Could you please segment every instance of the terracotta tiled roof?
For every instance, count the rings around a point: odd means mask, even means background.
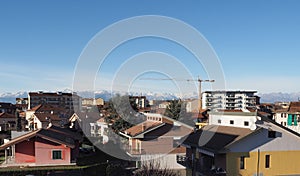
[[[52,125],[52,126],[47,128],[47,130],[54,131],[54,132],[62,134],[62,135],[71,137],[79,141],[82,141],[83,139],[83,138],[79,133],[78,131],[73,129],[67,128],[63,128]]]
[[[50,118],[51,120],[52,121],[60,121],[64,118],[60,118],[58,115],[47,113],[34,113],[34,115],[40,120],[38,121],[44,122],[48,122]]]
[[[7,143],[4,144],[0,146],[0,150],[3,150],[7,148],[8,147],[21,142],[29,139],[36,136],[42,138],[59,144],[63,144],[71,148],[74,148],[75,146],[75,139],[73,136],[67,135],[62,135],[62,132],[58,132],[60,131],[57,129],[56,130],[50,129],[38,129],[40,130],[33,131],[18,137],[13,139]]]
[[[275,112],[279,113],[284,112],[288,112],[289,109],[287,108],[279,108],[281,109],[276,109]]]
[[[15,115],[6,113],[4,112],[5,113],[0,113],[0,118],[16,118]]]
[[[300,112],[300,102],[291,102],[288,110],[290,112]]]
[[[79,113],[74,113],[72,117],[71,118],[75,115],[76,116],[81,120],[85,121],[86,122],[95,122],[101,118],[100,113],[94,112],[77,112]]]
[[[153,121],[144,121],[146,122],[141,123],[130,128],[126,130],[125,129],[125,134],[132,136],[132,137],[137,135],[150,129],[158,126],[164,123]]]
[[[98,118],[97,122],[105,122],[105,119],[103,117],[99,119]]]
[[[227,109],[221,109],[217,111],[220,112],[244,112],[240,109],[231,109],[233,110]]]
[[[42,112],[48,112],[53,111],[55,113],[61,113],[67,111],[64,108],[58,107],[48,104],[42,104],[38,105],[34,107],[27,111]]]

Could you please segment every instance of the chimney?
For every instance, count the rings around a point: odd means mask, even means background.
[[[145,123],[143,123],[142,126],[142,131],[144,131],[146,127]]]

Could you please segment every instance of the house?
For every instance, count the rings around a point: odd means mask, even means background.
[[[203,174],[204,175],[215,175],[213,174],[234,176],[239,175],[295,175],[300,173],[300,168],[297,166],[300,161],[300,135],[289,129],[276,123],[268,118],[257,113],[255,122],[256,128],[252,128],[249,121],[249,125],[233,124],[220,125],[216,119],[211,124],[195,132],[190,134],[188,138],[181,145],[186,147],[186,160],[184,162],[188,169],[188,174],[195,175]],[[239,121],[250,120],[253,118],[254,114],[246,114],[250,112],[245,112],[244,120],[239,119]],[[241,112],[237,112],[239,114],[234,117],[242,118],[243,116]]]
[[[199,112],[199,100],[197,99],[193,100],[189,100],[185,102],[186,104],[186,112],[195,112],[193,113],[198,112]]]
[[[153,113],[162,114],[162,116],[165,112],[170,103],[169,101],[159,100],[151,100],[151,108],[150,112]]]
[[[82,106],[86,106],[97,105],[104,105],[104,100],[101,98],[82,98]]]
[[[8,131],[15,130],[16,128],[17,123],[17,119],[15,115],[4,112],[0,113],[0,131]]]
[[[54,127],[32,131],[17,137],[4,144],[0,146],[0,150],[4,150],[5,156],[5,160],[1,167],[14,166],[25,166],[62,165],[66,165],[75,164],[79,151],[79,145],[82,140],[81,136],[79,134],[69,130],[52,126]]]
[[[68,123],[68,119],[63,117],[61,117],[55,114],[47,113],[34,113],[28,120],[29,130],[35,130],[43,128],[48,128],[48,127],[53,125],[54,126],[62,127],[66,125]]]
[[[28,98],[16,98],[16,105],[15,103],[16,108],[20,111],[26,111],[28,107]]]
[[[107,143],[109,141],[108,132],[109,125],[102,116],[101,118],[94,122],[90,123],[91,129],[91,137],[97,137],[101,136],[103,140],[102,141],[103,144]]]
[[[146,96],[129,96],[129,100],[133,101],[137,106],[138,109],[142,109],[147,107],[149,104],[148,99],[147,101]]]
[[[0,103],[0,113],[6,112],[4,113],[14,114],[16,111],[16,106],[11,103],[1,102]]]
[[[256,105],[259,105],[259,97],[254,94],[258,92],[256,91],[240,91],[236,90],[238,91],[205,91],[202,95],[202,108],[205,109],[241,109],[256,108]]]
[[[283,108],[275,110],[273,117],[276,122],[286,127],[299,133],[300,133],[300,123],[299,125],[300,119],[300,102],[290,102],[288,108]]]
[[[54,125],[59,126],[64,125],[63,122],[65,123],[68,119],[69,115],[68,110],[64,109],[65,108],[58,107],[48,104],[40,104],[30,109],[25,112],[25,118],[27,122],[26,128],[29,129],[38,129],[42,127],[47,127],[49,123],[49,120],[51,120]]]
[[[28,95],[28,109],[30,109],[40,104],[49,104],[53,106],[60,107],[61,107],[70,111],[77,110],[81,110],[81,97],[79,96],[75,93],[54,92],[47,92],[40,91],[36,92],[29,92]]]
[[[75,112],[69,119],[69,127],[73,129],[75,129],[84,133],[87,137],[92,137],[92,131],[94,136],[94,128],[93,130],[91,125],[92,123],[94,127],[94,123],[101,119],[100,113],[94,112]]]
[[[208,112],[209,116],[209,125],[218,125],[234,127],[248,128],[253,130],[256,129],[256,122],[258,119],[259,118],[257,112],[255,111],[244,110],[246,109],[242,110],[216,110]]]
[[[166,167],[172,169],[180,170],[184,170],[184,167],[177,163],[177,158],[185,154],[185,149],[179,145],[192,130],[193,132],[193,127],[188,126],[183,123],[176,121],[165,116],[159,114],[149,113],[145,113],[147,120],[128,129],[119,133],[127,140],[126,150],[129,155],[137,160],[137,168],[144,164],[154,159],[156,160],[154,161],[159,163],[162,168]]]

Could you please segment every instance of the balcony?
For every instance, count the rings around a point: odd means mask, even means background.
[[[226,96],[226,99],[234,99],[232,100],[237,99],[237,97],[231,96]]]

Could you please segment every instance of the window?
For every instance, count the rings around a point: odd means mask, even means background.
[[[245,169],[245,158],[246,157],[242,156],[240,158],[240,169]]]
[[[265,155],[265,168],[270,168],[270,155]]]
[[[244,121],[244,126],[249,126],[249,122],[248,121]]]
[[[60,150],[53,150],[52,153],[52,158],[53,160],[62,159],[62,151]]]
[[[288,125],[286,124],[288,123],[284,122],[284,126]]]
[[[234,120],[230,120],[230,124],[234,125],[232,124],[234,124]]]
[[[268,133],[268,138],[275,138],[276,136],[276,131],[269,130]]]
[[[218,119],[218,123],[221,124],[221,119]]]

